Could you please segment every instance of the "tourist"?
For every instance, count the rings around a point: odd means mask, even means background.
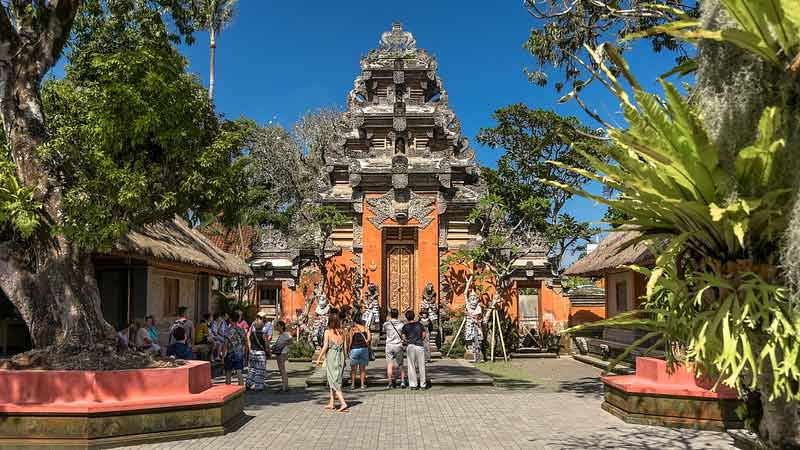
[[[179,359],[189,360],[194,358],[191,346],[187,344],[187,338],[185,329],[182,327],[176,327],[172,333],[172,337],[173,343],[167,347],[166,355]]]
[[[129,322],[126,327],[118,331],[117,336],[117,345],[120,350],[125,349],[129,349],[132,342],[130,338],[131,336],[131,329],[134,325],[133,322]]]
[[[195,334],[194,343],[200,345],[209,345],[209,327],[208,323],[210,319],[210,314],[205,313],[199,323],[195,329]]]
[[[157,352],[157,346],[150,337],[147,327],[137,318],[134,322],[135,333],[133,342],[137,351],[148,352]]]
[[[249,328],[249,325],[245,318],[244,312],[240,309],[240,310],[235,311],[235,314],[238,314],[239,320],[235,321],[237,327],[241,328],[244,333],[248,333],[247,332]]]
[[[293,342],[293,338],[290,333],[287,332],[285,322],[279,319],[276,323],[275,327],[279,334],[279,336],[276,341],[272,346],[272,354],[275,356],[277,364],[281,377],[282,386],[279,392],[288,392],[289,388],[288,383],[288,375],[286,367],[286,363],[288,359],[289,351],[289,346]]]
[[[246,341],[247,352],[249,356],[249,370],[247,379],[245,385],[246,389],[252,389],[256,391],[263,391],[266,375],[266,369],[267,357],[269,353],[269,344],[272,338],[272,329],[271,324],[266,319],[266,314],[260,311],[256,316],[247,334]]]
[[[232,373],[236,372],[238,379],[238,384],[243,385],[243,377],[242,373],[244,364],[244,343],[245,334],[243,330],[236,325],[240,318],[239,312],[235,312],[228,319],[224,340],[223,351],[224,355],[223,360],[223,367],[225,372],[226,384],[230,384]]]
[[[342,389],[342,378],[344,367],[344,363],[347,356],[345,346],[345,337],[340,325],[338,315],[330,315],[324,335],[322,348],[316,364],[321,365],[324,357],[325,359],[326,371],[330,397],[326,409],[330,410],[334,409],[334,397],[338,398],[340,404],[339,412],[348,412],[348,406],[343,396]]]
[[[361,389],[366,389],[366,368],[369,362],[369,348],[371,340],[371,334],[364,324],[363,318],[356,314],[353,320],[353,324],[348,333],[348,337],[347,344],[351,369],[351,388],[355,390],[356,384],[356,372],[360,370],[360,385]]]
[[[149,315],[145,317],[146,323],[146,327],[148,334],[148,336],[152,344],[152,348],[153,352],[159,354],[161,353],[160,336],[160,331],[157,326],[156,321],[153,315]]]
[[[212,318],[209,324],[209,340],[211,347],[211,360],[216,361],[220,359],[222,345],[224,342],[224,320],[221,314],[214,312]]]
[[[184,333],[188,342],[193,342],[194,334],[194,325],[192,321],[186,317],[187,306],[179,306],[177,312],[177,319],[173,323],[170,329],[170,343],[174,342],[172,338],[174,330],[179,327],[184,328]]]
[[[387,390],[395,387],[393,374],[395,368],[399,368],[400,372],[401,388],[407,388],[405,370],[403,365],[404,353],[404,349],[400,331],[404,324],[398,319],[399,313],[398,308],[392,308],[389,314],[391,319],[384,323],[383,328],[386,339],[385,351],[387,362],[387,377],[388,381]]]
[[[423,389],[427,388],[424,342],[427,337],[427,330],[418,322],[414,321],[415,315],[413,311],[409,310],[405,314],[407,322],[401,330],[401,336],[406,345],[406,354],[407,368],[410,387],[412,390]]]
[[[245,318],[244,312],[240,309],[235,311],[236,314],[238,314],[239,320],[235,321],[235,326],[239,327],[242,331],[245,336],[246,336],[249,330],[249,325]],[[246,346],[244,346],[244,352],[243,356],[244,358],[244,362],[247,364],[249,357]]]

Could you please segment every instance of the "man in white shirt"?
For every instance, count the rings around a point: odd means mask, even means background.
[[[404,323],[398,319],[400,313],[396,308],[392,308],[389,314],[391,319],[383,324],[383,329],[386,339],[385,351],[387,360],[387,375],[388,381],[387,390],[395,387],[393,374],[396,365],[400,370],[401,388],[407,388],[405,368],[403,364],[404,354],[404,350],[400,333]]]

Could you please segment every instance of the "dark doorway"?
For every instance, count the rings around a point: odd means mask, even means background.
[[[0,351],[3,357],[6,357],[32,349],[32,341],[27,327],[16,308],[2,291],[0,291]]]

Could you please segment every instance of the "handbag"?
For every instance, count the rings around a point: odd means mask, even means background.
[[[370,361],[374,361],[375,359],[375,355],[374,350],[371,346],[371,343],[367,341],[367,336],[363,332],[359,332],[363,337],[367,345],[368,353],[368,357]]]

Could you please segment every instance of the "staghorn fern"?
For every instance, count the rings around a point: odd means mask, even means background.
[[[755,387],[760,374],[768,371],[774,374],[772,385],[767,387],[769,396],[800,399],[800,315],[786,298],[789,292],[781,283],[776,261],[781,235],[788,223],[793,190],[792,181],[781,176],[780,167],[792,157],[781,134],[786,120],[780,107],[766,107],[761,117],[756,142],[738,152],[733,171],[723,170],[719,150],[708,137],[700,116],[672,84],[662,81],[664,100],[644,91],[614,48],[605,46],[590,52],[608,87],[620,100],[629,129],[610,128],[607,132],[617,145],[608,147],[610,163],[584,154],[597,172],[571,169],[619,192],[618,198],[605,198],[568,186],[556,185],[561,188],[605,204],[631,216],[626,226],[641,232],[639,239],[648,242],[657,258],[654,269],[633,268],[649,277],[643,309],[567,331],[597,326],[613,326],[643,329],[647,334],[632,345],[631,349],[653,338],[656,346],[663,346],[671,363],[678,359],[672,344],[678,342],[686,349],[685,358],[724,385]],[[631,88],[625,89],[607,64],[609,59]]]

